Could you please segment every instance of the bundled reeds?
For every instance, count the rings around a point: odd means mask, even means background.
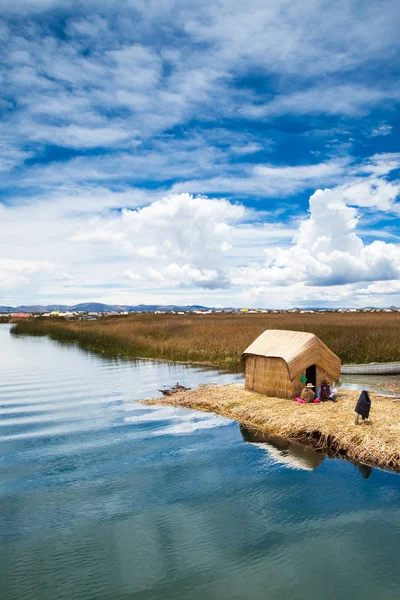
[[[269,395],[274,397],[289,398],[295,396],[297,392],[296,385],[301,389],[300,376],[296,377],[294,381],[291,380],[287,365],[283,359],[272,357],[249,355],[245,357],[245,385],[246,389]]]
[[[354,409],[360,392],[348,391],[339,392],[337,402],[302,405],[286,399],[263,396],[254,392],[246,391],[242,385],[232,384],[224,386],[201,386],[195,390],[176,394],[172,397],[151,399],[145,402],[149,404],[166,404],[217,413],[240,422],[248,426],[253,426],[277,435],[300,441],[339,457],[345,458],[369,465],[393,470],[400,471],[400,403],[394,399],[381,397],[371,393],[372,405],[370,418],[358,426],[354,426]]]

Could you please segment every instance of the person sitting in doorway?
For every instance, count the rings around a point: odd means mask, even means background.
[[[335,402],[336,400],[335,394],[334,391],[327,381],[327,379],[323,379],[320,386],[319,387],[317,393],[318,398],[323,402],[325,402],[331,400]]]
[[[306,403],[310,403],[314,402],[315,396],[313,389],[315,386],[311,383],[307,383],[305,387],[303,389],[300,395],[300,399],[306,402]]]

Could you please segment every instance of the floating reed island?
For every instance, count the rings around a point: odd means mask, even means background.
[[[212,412],[237,421],[249,427],[255,427],[263,431],[292,440],[297,440],[332,455],[368,465],[392,470],[400,472],[400,402],[395,399],[384,397],[371,393],[372,407],[369,419],[356,426],[354,422],[354,410],[360,391],[339,391],[336,403],[328,402],[317,404],[300,404],[292,400],[282,398],[272,397],[245,389],[242,384],[220,385],[203,385],[192,391],[179,392],[167,397],[148,399],[145,404],[156,405],[168,405]]]
[[[360,392],[340,391],[335,402],[299,404],[293,400],[307,382],[315,388],[325,381],[332,383],[340,378],[341,360],[315,334],[297,331],[268,329],[258,336],[242,354],[245,373],[245,385],[203,386],[194,391],[178,391],[177,385],[173,389],[177,392],[165,398],[149,400],[150,404],[168,404],[216,413],[275,435],[302,442],[333,455],[362,463],[400,471],[400,404],[397,399],[373,395],[371,419],[363,421],[360,426],[354,423],[354,412]]]

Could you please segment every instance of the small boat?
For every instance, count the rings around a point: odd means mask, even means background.
[[[366,364],[359,364],[341,365],[341,374],[379,375],[400,374],[400,362],[393,362],[381,363],[374,362]]]

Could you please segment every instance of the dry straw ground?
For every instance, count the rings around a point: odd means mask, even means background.
[[[37,335],[48,335],[55,340],[76,341],[81,347],[104,354],[131,357],[155,358],[176,361],[197,362],[237,368],[243,350],[265,329],[288,329],[315,333],[345,363],[383,362],[400,360],[400,313],[323,313],[318,314],[222,315],[168,315],[140,314],[123,317],[100,318],[96,321],[79,321],[67,322],[61,319],[41,318],[17,323],[15,333]]]
[[[360,425],[354,426],[354,409],[360,392],[348,391],[339,392],[337,402],[302,405],[290,400],[268,397],[245,390],[242,385],[233,384],[224,386],[201,386],[194,391],[176,393],[172,396],[147,400],[145,404],[165,404],[216,413],[238,421],[248,426],[252,426],[289,439],[298,440],[335,455],[369,465],[400,471],[400,402],[394,399],[380,398],[374,394],[370,394],[372,403],[370,418]]]

